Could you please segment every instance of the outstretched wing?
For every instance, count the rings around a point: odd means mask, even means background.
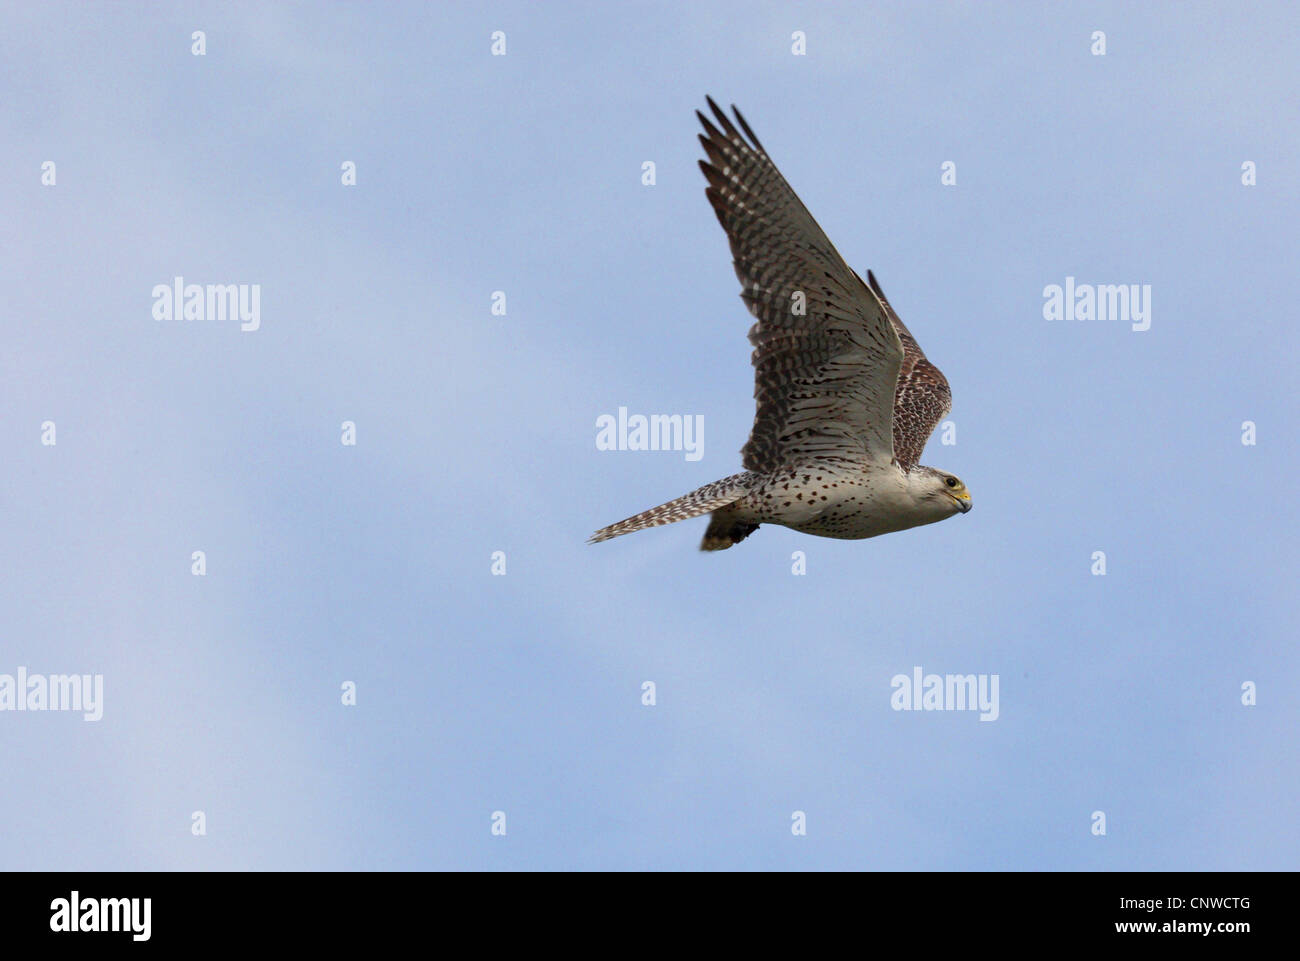
[[[888,316],[902,343],[904,354],[897,382],[893,416],[893,446],[895,458],[904,470],[909,470],[918,463],[927,440],[937,425],[951,409],[951,392],[945,377],[939,369],[929,362],[914,338],[890,305],[873,273],[868,269],[868,282],[873,292],[885,307]]]
[[[718,126],[696,111],[707,135],[699,137],[709,158],[699,163],[709,183],[707,195],[729,239],[742,296],[756,320],[748,335],[754,351],[756,415],[750,437],[742,451],[744,467],[764,473],[794,461],[827,455],[887,464],[893,457],[893,422],[895,390],[905,351],[883,303],[848,266],[777,169],[739,112],[732,108],[744,136],[709,97],[708,102]]]

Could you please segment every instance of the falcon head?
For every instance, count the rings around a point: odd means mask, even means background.
[[[918,466],[912,473],[919,476],[912,479],[912,486],[914,494],[931,509],[946,515],[968,512],[972,506],[971,495],[963,482],[955,475],[924,466]]]

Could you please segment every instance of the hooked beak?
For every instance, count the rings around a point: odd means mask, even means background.
[[[970,494],[966,492],[952,495],[957,504],[959,511],[964,514],[970,511],[972,507],[972,503]]]

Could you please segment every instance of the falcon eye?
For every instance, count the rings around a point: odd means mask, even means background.
[[[954,477],[947,477],[946,482],[947,486],[951,488],[956,488],[959,484],[958,480]]]

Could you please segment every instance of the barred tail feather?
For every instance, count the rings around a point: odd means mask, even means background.
[[[751,472],[743,472],[712,483],[671,501],[599,530],[591,536],[588,543],[598,543],[626,534],[710,513],[733,503],[750,492]]]

